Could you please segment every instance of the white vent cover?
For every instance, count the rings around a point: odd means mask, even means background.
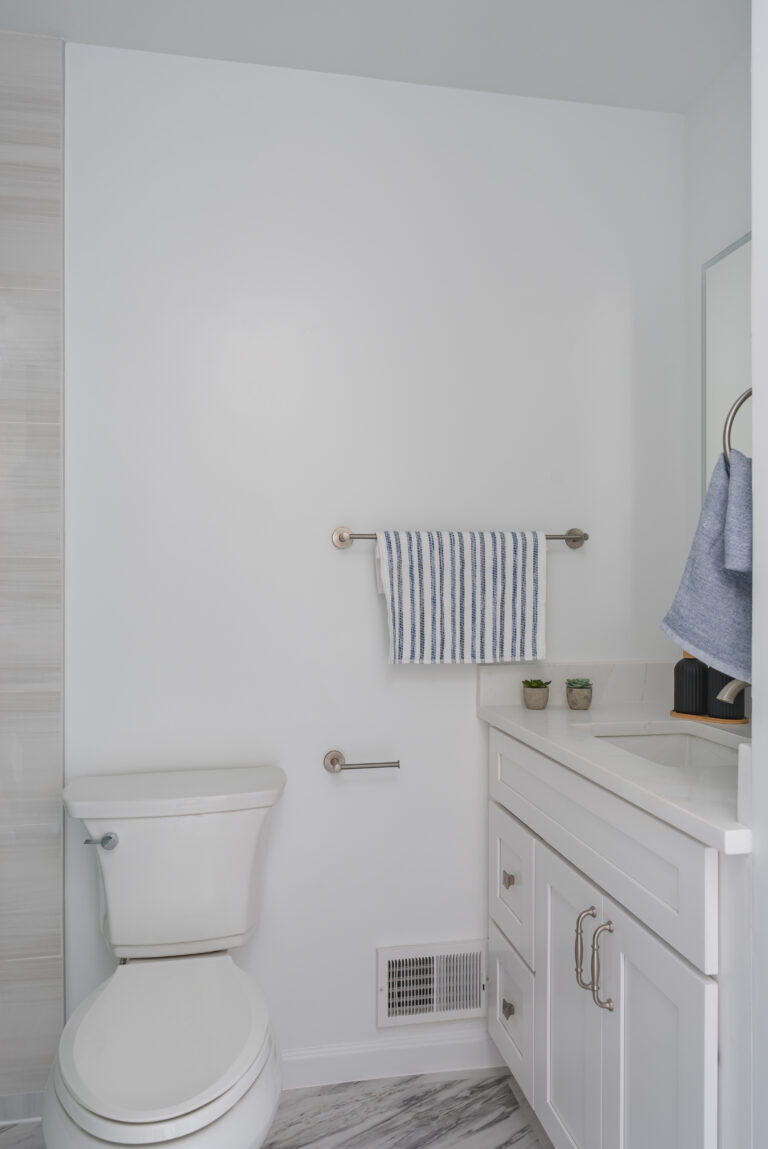
[[[486,941],[468,942],[385,948],[378,949],[378,1026],[386,1026],[443,1020],[463,1019],[483,1016],[486,1011]]]

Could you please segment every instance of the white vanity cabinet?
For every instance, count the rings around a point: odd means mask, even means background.
[[[606,1149],[715,1149],[717,1142],[717,983],[694,969],[551,850],[536,843],[536,938],[534,1098],[537,1115],[556,1148]],[[576,925],[580,920],[583,932],[582,986],[578,983],[575,957]],[[591,961],[595,944],[599,960]]]
[[[739,1090],[738,1050],[727,1065],[719,1065],[719,974],[730,992],[737,976],[732,947],[718,942],[718,853],[504,733],[491,729],[491,796],[489,830],[489,1031],[556,1149],[747,1149],[749,1143]]]

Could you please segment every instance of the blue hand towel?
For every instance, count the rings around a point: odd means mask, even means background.
[[[725,527],[725,566],[727,570],[752,572],[752,460],[732,448]]]
[[[491,663],[543,659],[545,652],[546,538],[542,532],[461,531],[386,531],[377,533],[377,573],[387,606],[390,646],[389,661],[395,663]]]
[[[715,465],[683,576],[672,606],[661,624],[661,628],[676,644],[714,668],[733,677],[751,683],[751,631],[752,609],[751,542],[752,532],[751,462],[734,449],[731,453],[731,475],[722,454]]]

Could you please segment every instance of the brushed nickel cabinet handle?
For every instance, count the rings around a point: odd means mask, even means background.
[[[505,1019],[507,1020],[516,1013],[514,1004],[504,999],[502,1001],[502,1012]]]
[[[613,1012],[614,1006],[612,999],[601,1000],[599,993],[600,961],[599,954],[599,938],[602,932],[613,933],[613,923],[609,921],[597,927],[593,936],[592,945],[592,955],[591,966],[592,984],[591,989],[594,1002],[600,1008]]]
[[[516,878],[514,874],[510,873],[503,869],[502,874],[502,883],[505,889],[515,886],[516,882]]]
[[[578,915],[576,927],[575,954],[575,970],[577,983],[581,989],[589,991],[593,989],[592,983],[587,983],[583,978],[583,922],[586,917],[597,917],[596,907],[592,906]]]

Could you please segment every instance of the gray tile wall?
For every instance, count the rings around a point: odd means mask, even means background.
[[[61,808],[62,766],[61,688],[62,666],[62,538],[61,515],[62,116],[63,88],[62,44],[56,40],[0,33],[0,1122],[35,1115],[63,1022],[62,929],[63,882]]]

